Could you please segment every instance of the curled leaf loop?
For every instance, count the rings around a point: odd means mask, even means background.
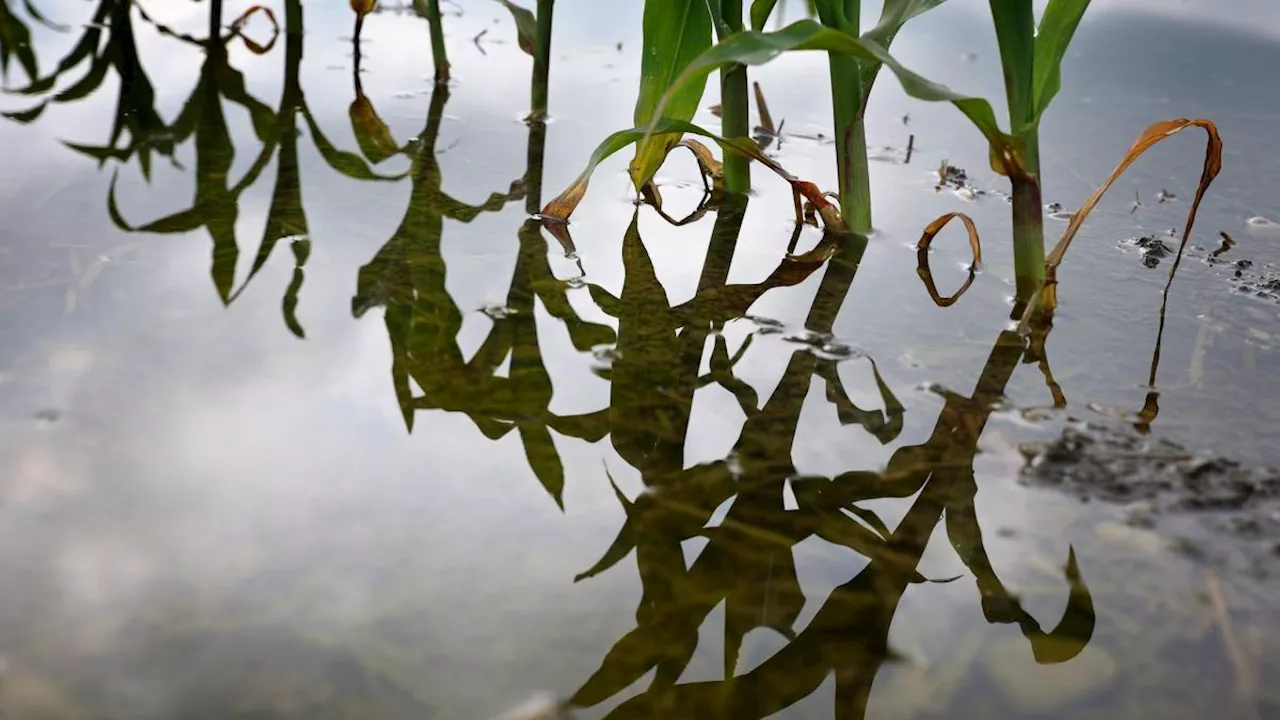
[[[918,272],[932,300],[940,307],[947,307],[955,303],[969,288],[973,282],[982,262],[982,255],[979,235],[973,220],[963,213],[953,212],[941,216],[930,223],[924,230],[917,247]],[[961,219],[967,232],[973,260],[969,266],[968,277],[960,288],[951,297],[942,297],[937,288],[929,263],[928,253],[934,238],[951,220],[957,217]]]

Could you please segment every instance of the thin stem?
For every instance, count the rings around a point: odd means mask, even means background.
[[[445,47],[442,21],[442,17],[439,6],[439,0],[427,0],[428,15],[427,19],[429,24],[434,67],[434,80],[437,85],[445,84],[449,81],[450,67]]]
[[[532,105],[529,120],[540,121],[546,118],[548,107],[548,84],[554,0],[538,0],[536,8],[537,36],[535,48],[534,65],[532,84]]]

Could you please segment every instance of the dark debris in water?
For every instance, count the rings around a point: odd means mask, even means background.
[[[1179,536],[1170,548],[1184,548],[1183,556],[1209,563],[1238,566],[1259,577],[1271,575],[1280,537],[1280,472],[1270,468],[1249,466],[1215,453],[1193,451],[1177,443],[1126,430],[1091,424],[1066,428],[1058,439],[1046,444],[1023,447],[1027,460],[1020,477],[1026,485],[1057,489],[1086,501],[1098,500],[1125,506],[1131,525],[1146,527],[1164,527]]]
[[[1149,268],[1154,268],[1158,266],[1161,260],[1173,256],[1177,250],[1176,245],[1171,241],[1153,234],[1124,240],[1119,243],[1123,246],[1137,248],[1141,255],[1143,265]]]

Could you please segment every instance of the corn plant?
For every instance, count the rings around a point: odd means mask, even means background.
[[[829,52],[829,69],[837,159],[838,189],[841,213],[852,229],[861,232],[870,230],[872,217],[868,159],[866,151],[865,116],[867,100],[881,66],[878,61],[837,52]],[[887,50],[902,27],[908,20],[945,2],[945,0],[887,0],[883,5],[880,19],[876,26],[864,36]],[[812,9],[824,27],[857,39],[860,35],[861,0],[814,0]],[[760,32],[778,0],[755,0],[751,7],[752,29]]]

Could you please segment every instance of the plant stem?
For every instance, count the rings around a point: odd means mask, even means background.
[[[1013,195],[1013,240],[1017,294],[1015,311],[1031,298],[1045,278],[1044,259],[1043,211],[1039,178],[1038,126],[1035,121],[1034,76],[1034,53],[1035,21],[1032,3],[1023,1],[989,0],[997,34],[1006,89],[1011,132],[1022,141],[1021,168],[1010,173]]]
[[[541,121],[546,118],[548,107],[548,85],[554,0],[538,0],[536,8],[537,35],[536,39],[532,85],[532,103],[530,120]]]
[[[1038,180],[1034,175],[1027,178],[1014,180],[1012,189],[1013,245],[1016,285],[1015,315],[1019,317],[1025,304],[1039,288],[1045,277],[1045,262],[1042,201]]]
[[[856,59],[833,55],[829,56],[829,63],[836,146],[839,202],[841,213],[851,230],[862,234],[871,230],[871,215],[869,169],[866,151],[865,124],[862,117],[861,98],[860,65]]]
[[[449,81],[450,67],[445,48],[441,13],[439,7],[439,0],[427,0],[428,15],[427,19],[429,24],[434,66],[434,80],[437,85],[445,84]]]
[[[721,90],[722,134],[728,138],[749,137],[750,133],[748,92],[747,87],[747,71],[745,65],[731,64],[721,69]],[[726,153],[723,166],[726,191],[733,193],[747,193],[751,188],[749,158],[735,153]]]
[[[746,66],[741,64],[728,64],[720,70],[721,88],[721,103],[722,135],[729,138],[750,137],[750,109]],[[726,191],[733,193],[745,193],[750,191],[750,159],[737,154],[726,153],[723,166]],[[744,28],[742,20],[743,11],[742,0],[710,0],[721,3],[722,16],[730,34],[741,32]]]
[[[833,53],[829,53],[829,68],[837,159],[838,191],[841,214],[852,231],[865,234],[871,230],[870,184],[863,115],[863,91],[861,75],[861,65],[857,59]],[[860,26],[860,0],[845,0],[842,7],[829,6],[820,9],[822,24],[858,38]]]

